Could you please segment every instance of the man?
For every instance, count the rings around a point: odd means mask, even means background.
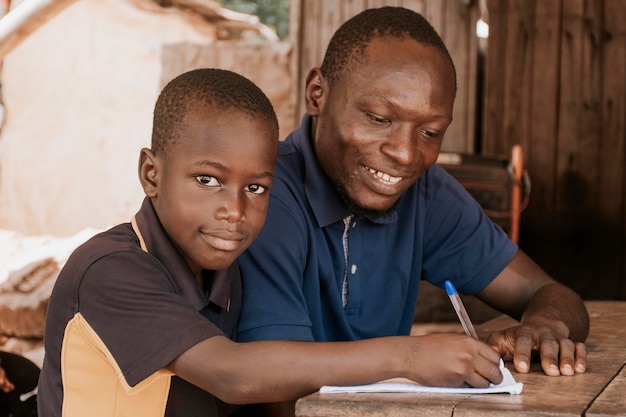
[[[432,27],[419,13],[396,7],[365,10],[342,25],[331,39],[322,65],[309,71],[305,92],[307,113],[299,126],[280,146],[266,224],[257,239],[239,259],[244,283],[243,309],[238,330],[238,341],[269,339],[314,340],[318,341],[362,339],[410,333],[420,279],[442,287],[445,280],[452,280],[461,293],[473,294],[491,306],[521,321],[519,325],[492,335],[487,342],[506,360],[512,360],[517,372],[529,372],[532,352],[538,352],[546,375],[570,375],[585,371],[588,316],[580,296],[551,278],[510,241],[501,229],[486,217],[481,208],[453,178],[435,164],[446,130],[452,121],[456,84],[454,65],[443,42]],[[437,373],[452,366],[444,359],[454,353],[444,337],[432,337],[428,346],[438,346],[439,356],[424,364],[425,372]]]

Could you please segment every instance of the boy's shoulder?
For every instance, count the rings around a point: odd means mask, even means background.
[[[79,248],[90,249],[100,248],[103,250],[116,250],[130,246],[139,246],[139,240],[132,228],[131,223],[122,223],[104,231],[97,233],[81,245]]]
[[[95,261],[107,255],[118,252],[127,251],[133,251],[142,252],[138,238],[134,232],[130,223],[122,223],[107,230],[96,234],[75,249],[67,260],[66,266],[71,265],[80,268],[86,268]]]

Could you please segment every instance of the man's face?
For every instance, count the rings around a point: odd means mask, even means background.
[[[367,48],[365,64],[353,70],[349,69],[330,87],[321,74],[317,79],[321,88],[317,109],[310,113],[315,116],[314,149],[325,172],[344,194],[357,206],[368,211],[382,212],[391,208],[401,195],[436,161],[445,131],[451,122],[455,92],[455,80],[451,64],[440,51],[433,47],[423,45],[411,39],[386,38],[373,40]]]
[[[265,219],[277,150],[276,131],[270,124],[259,118],[234,110],[210,113],[199,105],[186,118],[182,139],[168,150],[166,158],[157,157],[156,172],[156,194],[152,199],[156,211],[170,238],[182,253],[194,273],[198,276],[202,269],[223,269],[232,263],[252,242],[260,231]]]

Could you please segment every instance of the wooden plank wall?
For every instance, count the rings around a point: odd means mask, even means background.
[[[556,278],[572,286],[587,299],[626,299],[626,1],[620,0],[488,0],[490,33],[486,64],[483,150],[487,153],[505,153],[513,144],[522,143],[533,186],[530,205],[523,214],[520,246]]]
[[[298,106],[296,111],[297,125],[305,111],[303,93],[306,76],[310,69],[321,64],[326,47],[335,30],[346,20],[367,8],[380,7],[386,5],[410,8],[424,15],[436,29],[446,44],[455,63],[458,81],[458,89],[453,116],[455,120],[448,130],[443,146],[443,150],[473,152],[475,145],[477,86],[476,82],[478,42],[474,32],[479,13],[476,1],[462,0],[293,0],[291,4],[291,39],[298,55],[294,61],[293,72],[296,76],[297,87],[294,91],[294,99]]]

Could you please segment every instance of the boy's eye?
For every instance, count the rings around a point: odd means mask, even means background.
[[[194,178],[200,183],[200,184],[209,187],[215,187],[220,185],[219,181],[214,177],[207,175],[199,175]]]
[[[254,194],[260,195],[266,192],[267,188],[261,185],[257,184],[252,184],[246,187],[247,191],[248,191]]]

